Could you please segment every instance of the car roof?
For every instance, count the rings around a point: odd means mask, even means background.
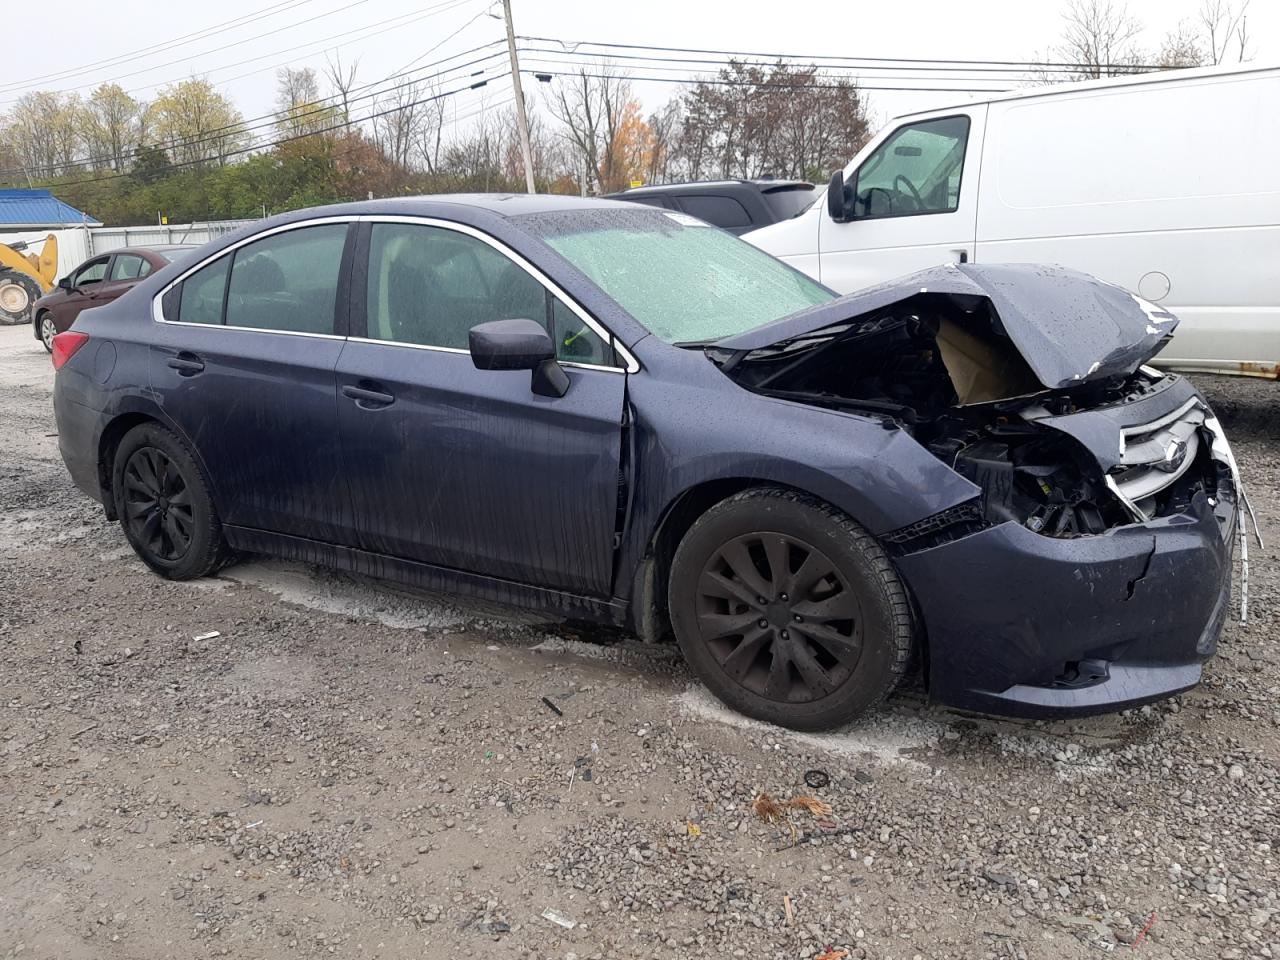
[[[184,251],[196,249],[199,244],[158,244],[156,245],[143,245],[118,248],[105,252],[112,254],[132,254],[163,253],[173,251]]]
[[[814,185],[806,180],[761,179],[731,179],[696,181],[663,184],[647,185],[608,195],[617,198],[624,198],[630,195],[644,195],[687,192],[691,189],[704,188],[712,189],[739,186],[754,187],[765,193],[770,193],[798,189],[814,189]]]

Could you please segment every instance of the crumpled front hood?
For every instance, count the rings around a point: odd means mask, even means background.
[[[1120,288],[1083,273],[1054,265],[1028,264],[947,264],[912,274],[791,315],[764,326],[717,342],[716,348],[738,352],[764,348],[878,311],[901,301],[923,295],[964,299],[981,297],[989,302],[998,328],[993,333],[1006,336],[1044,387],[1059,390],[1087,380],[1130,374],[1155,354],[1178,323],[1174,315]]]

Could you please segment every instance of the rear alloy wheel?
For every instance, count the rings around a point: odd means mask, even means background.
[[[217,569],[228,555],[220,524],[204,478],[191,453],[177,437],[157,424],[144,424],[127,433],[115,453],[112,490],[117,512],[125,535],[139,556],[153,569],[169,579],[182,580],[197,578]]]
[[[57,330],[52,315],[46,311],[37,319],[39,338],[48,352],[52,353],[52,345],[53,337],[57,335]]]
[[[818,500],[789,491],[760,487],[732,497],[709,510],[687,533],[673,560],[668,602],[676,636],[693,670],[720,699],[747,715],[798,729],[825,729],[846,722],[875,704],[896,686],[906,668],[912,642],[912,621],[905,591],[879,545],[852,520]]]

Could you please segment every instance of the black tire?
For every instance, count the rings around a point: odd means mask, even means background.
[[[137,426],[124,436],[116,449],[112,469],[112,488],[116,511],[127,540],[145,563],[156,572],[172,580],[195,579],[217,570],[230,556],[206,480],[187,445],[168,430],[154,423]]]
[[[676,637],[691,668],[719,699],[747,716],[800,730],[823,730],[845,724],[882,700],[898,684],[907,667],[913,645],[913,621],[907,593],[879,544],[855,521],[814,497],[776,488],[752,488],[718,503],[694,523],[675,551],[668,588],[669,610]]]
[[[31,318],[31,310],[34,303],[43,294],[37,282],[29,276],[11,269],[0,268],[0,325],[16,325],[29,322]]]
[[[43,311],[34,319],[33,324],[36,338],[42,343],[48,352],[52,353],[52,338],[57,332],[52,315],[47,311]]]

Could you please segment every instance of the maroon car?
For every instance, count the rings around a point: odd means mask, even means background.
[[[33,308],[33,326],[35,335],[51,353],[53,336],[69,329],[81,311],[108,303],[122,295],[148,275],[193,249],[196,245],[164,245],[160,246],[124,248],[90,258],[65,277],[59,280],[56,288],[36,302]]]

